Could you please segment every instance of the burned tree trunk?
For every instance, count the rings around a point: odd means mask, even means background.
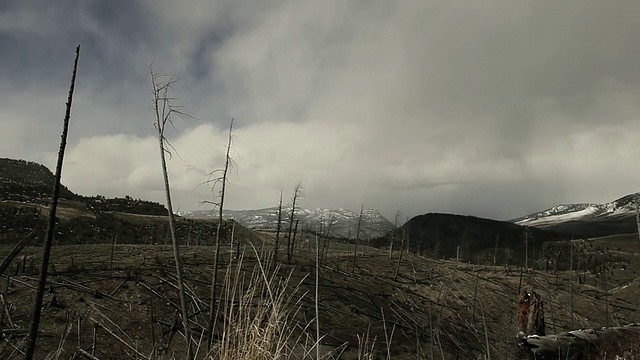
[[[537,335],[541,336],[545,335],[544,306],[543,301],[536,292],[530,292],[522,291],[519,297],[518,322],[518,334],[529,335]]]
[[[55,229],[56,219],[56,213],[60,191],[61,176],[65,150],[67,142],[69,124],[76,77],[80,50],[80,45],[77,45],[73,70],[66,108],[65,116],[63,122],[63,127],[57,161],[56,170],[50,207],[46,237],[43,246],[43,253],[40,273],[29,334],[25,356],[25,360],[30,360],[34,357],[40,321],[42,306],[48,272],[51,251]]]

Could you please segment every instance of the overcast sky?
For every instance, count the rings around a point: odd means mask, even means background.
[[[212,197],[204,187],[196,188],[205,174],[223,166],[225,137],[230,118],[236,121],[234,144],[237,169],[230,178],[227,201],[228,209],[253,209],[277,205],[281,188],[287,201],[297,181],[305,185],[301,207],[359,209],[360,204],[379,209],[390,218],[398,208],[408,217],[429,212],[448,212],[507,220],[565,202],[604,202],[640,190],[640,13],[640,2],[514,0],[460,1],[423,1],[189,0],[31,1],[5,0],[0,3],[0,156],[37,161],[54,168],[76,44],[82,46],[62,183],[84,195],[125,196],[163,201],[162,182],[151,104],[148,62],[158,71],[174,73],[179,80],[173,89],[185,111],[197,119],[178,121],[169,136],[178,153],[169,163],[175,210],[208,209],[197,204]]]

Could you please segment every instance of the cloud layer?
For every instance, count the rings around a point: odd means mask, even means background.
[[[118,1],[100,3],[10,1],[0,6],[0,74],[4,80],[0,85],[0,155],[54,164],[75,44],[83,44],[67,159],[63,179],[66,185],[80,193],[139,197],[162,201],[162,186],[151,109],[148,63],[160,71],[172,71],[180,80],[173,90],[186,111],[198,119],[180,121],[170,139],[178,152],[169,163],[176,208],[193,209],[212,196],[201,184],[206,174],[222,166],[227,125],[232,117],[237,121],[234,142],[237,170],[231,178],[228,208],[256,208],[276,205],[281,188],[286,196],[300,180],[305,186],[304,207],[357,208],[362,204],[380,209],[389,217],[399,208],[408,216],[435,211],[508,219],[564,202],[602,202],[639,190],[640,171],[634,162],[640,152],[640,101],[640,24],[635,20],[640,4],[576,0],[559,3],[535,1],[321,1]]]

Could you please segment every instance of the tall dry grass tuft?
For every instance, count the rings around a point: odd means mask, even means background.
[[[241,255],[235,264],[230,264],[224,279],[220,309],[222,325],[221,337],[216,342],[207,356],[208,359],[223,360],[247,360],[288,359],[295,358],[294,348],[297,341],[293,334],[300,328],[294,319],[301,307],[300,301],[304,295],[300,288],[301,283],[291,285],[291,272],[283,274],[279,266],[275,266],[272,270],[268,271],[271,267],[259,261],[260,256],[254,248],[258,262],[251,272],[243,272],[244,254]]]
[[[369,330],[367,332],[361,335],[359,334],[357,335],[358,341],[359,346],[358,347],[357,360],[372,360],[376,358],[374,349],[375,347],[376,337],[371,338]]]

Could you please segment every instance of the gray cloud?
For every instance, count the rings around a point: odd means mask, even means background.
[[[605,201],[638,190],[635,160],[640,152],[638,116],[640,87],[640,25],[636,20],[640,4],[629,2],[611,4],[598,1],[497,1],[483,2],[451,1],[418,2],[404,1],[190,1],[139,1],[99,3],[8,1],[0,9],[0,75],[4,80],[0,86],[0,154],[53,164],[70,73],[74,45],[83,45],[64,182],[77,192],[162,199],[149,98],[148,62],[179,77],[174,91],[187,111],[198,119],[179,122],[171,138],[179,153],[170,163],[176,208],[191,209],[211,195],[199,184],[206,173],[222,165],[226,127],[231,117],[236,119],[237,176],[231,178],[229,208],[255,208],[274,205],[282,188],[287,194],[299,180],[306,185],[303,207],[358,208],[361,203],[382,209],[389,217],[399,208],[410,216],[432,210],[510,219],[560,202]]]

